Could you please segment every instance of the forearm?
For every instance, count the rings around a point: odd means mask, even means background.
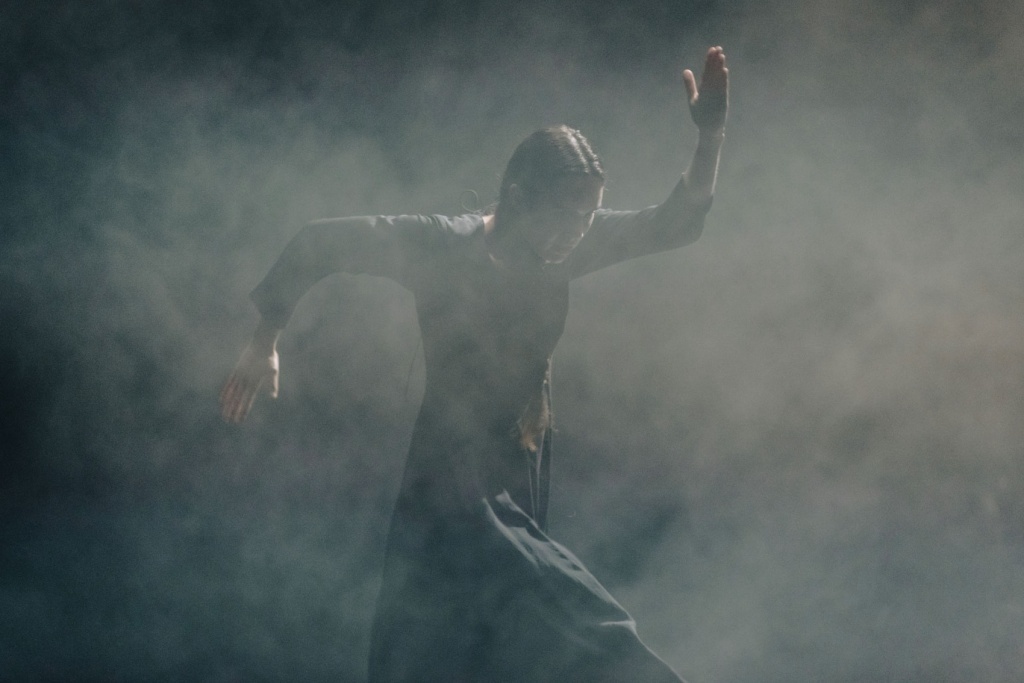
[[[692,71],[684,70],[683,77],[687,92],[691,116],[699,131],[698,144],[690,165],[670,199],[670,205],[685,216],[694,211],[706,212],[709,208],[714,194],[720,154],[728,112],[729,88],[728,70],[725,66],[725,55],[720,45],[708,49],[699,89]]]
[[[713,131],[700,131],[697,146],[689,166],[667,199],[659,208],[659,221],[682,229],[691,224],[699,224],[693,219],[701,217],[708,211],[714,194],[721,148],[724,140],[724,128]],[[693,235],[693,240],[699,235]]]
[[[687,205],[703,207],[710,202],[714,194],[721,150],[725,134],[723,128],[711,131],[700,130],[697,147],[690,165],[684,175],[685,189],[683,200]]]

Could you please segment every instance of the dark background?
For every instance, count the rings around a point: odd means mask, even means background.
[[[0,674],[6,680],[362,680],[385,531],[422,385],[422,361],[410,296],[393,282],[333,277],[306,296],[282,341],[282,396],[259,404],[244,427],[228,427],[216,417],[216,395],[257,319],[246,296],[302,222],[327,215],[461,212],[493,202],[503,164],[519,139],[542,125],[566,121],[587,133],[609,171],[606,206],[634,209],[663,200],[686,164],[697,136],[683,103],[682,68],[698,68],[707,45],[725,45],[732,77],[732,108],[716,201],[704,238],[689,248],[620,265],[575,283],[567,332],[554,360],[558,426],[551,526],[637,618],[642,636],[690,681],[1018,681],[1024,678],[1024,205],[1024,10],[1018,3],[982,2],[522,2],[121,1],[4,3],[0,16]]]

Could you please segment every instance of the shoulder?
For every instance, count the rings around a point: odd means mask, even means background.
[[[389,228],[405,231],[432,233],[436,236],[457,238],[468,237],[483,231],[483,216],[476,214],[467,214],[455,216],[413,214],[409,215],[381,216],[372,217],[378,228]]]
[[[438,228],[456,238],[466,238],[483,234],[484,224],[484,216],[475,213],[455,216],[449,216],[435,215],[424,217],[428,220],[433,221]]]
[[[453,262],[459,262],[465,259],[477,259],[484,248],[484,216],[475,213],[452,216],[435,214],[431,215],[376,216],[376,232],[392,235],[418,256],[419,267],[436,268],[448,268]]]
[[[594,220],[594,224],[605,225],[620,225],[639,222],[640,221],[648,220],[654,215],[657,210],[658,206],[650,206],[640,210],[619,210],[603,208],[595,212]]]

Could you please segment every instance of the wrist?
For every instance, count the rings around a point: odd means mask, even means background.
[[[281,329],[268,324],[262,319],[254,332],[251,344],[252,348],[259,353],[269,355],[276,352],[276,344],[281,332]]]
[[[698,130],[698,145],[708,146],[711,145],[721,146],[724,141],[725,135],[725,127],[723,126],[700,128]]]

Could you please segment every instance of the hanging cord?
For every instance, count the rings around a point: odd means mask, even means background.
[[[554,426],[553,411],[551,396],[551,360],[549,359],[548,373],[544,385],[545,398],[547,403],[548,423],[543,436],[540,457],[540,470],[538,474],[538,487],[537,524],[542,531],[547,532],[547,519],[550,490],[550,471],[552,455],[552,446]]]
[[[422,347],[422,335],[419,335],[418,343],[411,360],[409,367],[405,389],[405,396],[406,404],[408,405],[410,399],[409,392],[411,384],[411,379],[420,350]]]
[[[480,206],[479,194],[474,190],[470,189],[465,189],[460,196],[460,204],[463,211],[470,213],[474,213],[478,211]]]

